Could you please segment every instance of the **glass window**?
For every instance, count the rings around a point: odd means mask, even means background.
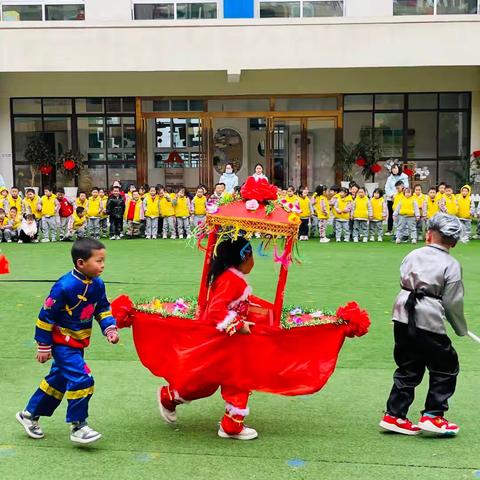
[[[103,98],[76,98],[76,113],[103,113],[104,110],[103,105]]]
[[[5,21],[43,21],[42,5],[5,5],[5,3],[2,7],[2,19]]]
[[[43,103],[44,113],[49,114],[54,114],[59,113],[70,114],[72,110],[72,101],[69,97],[69,99],[44,98]]]
[[[153,101],[153,107],[152,111],[170,111],[170,101],[168,100],[161,100],[159,101]]]
[[[217,18],[217,3],[177,3],[177,19],[208,19]]]
[[[13,114],[41,114],[41,99],[37,98],[20,98],[16,99],[13,99],[12,103],[13,109]]]
[[[47,143],[56,157],[68,150],[72,148],[71,123],[71,117],[44,117],[44,138]]]
[[[417,158],[437,158],[437,152],[436,142],[437,136],[437,111],[433,112],[410,112],[408,115],[408,158],[416,159]]]
[[[467,93],[441,93],[440,96],[440,109],[468,109],[470,106],[470,95]]]
[[[155,4],[154,3],[150,4],[134,4],[134,20],[165,20],[174,19],[174,3],[159,3]]]
[[[374,140],[379,143],[382,148],[382,157],[403,157],[403,113],[376,113],[374,120]]]
[[[477,14],[477,0],[437,0],[437,14]]]
[[[439,112],[439,157],[458,157],[467,154],[469,150],[468,143],[469,130],[468,129],[468,116],[467,112]]]
[[[15,156],[15,162],[26,162],[24,154],[26,148],[29,143],[40,135],[42,131],[42,119],[40,118],[19,117],[14,119]]]
[[[415,164],[417,168],[427,168],[429,173],[426,178],[414,178],[413,183],[421,182],[426,181],[422,186],[423,193],[427,193],[427,188],[437,185],[440,181],[438,177],[438,161],[436,160],[424,161],[426,160],[415,160]]]
[[[58,4],[54,5],[45,5],[45,20],[54,21],[74,21],[85,20],[85,6],[82,4],[63,4],[59,5]]]
[[[156,148],[171,148],[171,122],[169,118],[159,118],[155,120],[156,140]]]
[[[310,1],[303,1],[303,17],[334,17],[343,16],[344,8],[343,1],[314,0]]]
[[[188,111],[188,100],[172,100],[171,103],[171,110],[174,111]]]
[[[135,112],[135,97],[128,97],[124,98],[120,97],[111,97],[106,99],[106,109],[107,113],[133,112]]]
[[[399,110],[404,108],[404,94],[376,94],[375,97],[375,110]]]
[[[438,181],[445,182],[453,187],[454,191],[458,191],[464,185],[470,183],[470,177],[469,158],[463,158],[465,159],[451,160],[440,160],[438,163]]]
[[[369,94],[364,95],[344,95],[344,110],[373,110],[373,95]]]
[[[410,110],[423,109],[432,109],[436,110],[438,107],[438,94],[425,94],[408,94],[408,106]]]
[[[105,146],[105,136],[104,117],[82,117],[77,119],[78,138],[79,150],[86,155],[89,161],[105,160],[103,156],[90,157],[92,150],[98,149],[103,150]]]
[[[434,11],[434,0],[394,0],[393,5],[393,15],[433,15]]]
[[[344,114],[343,136],[343,140],[345,144],[353,143],[356,144],[364,140],[371,138],[372,126],[372,113],[368,112],[349,112]]]
[[[279,18],[300,17],[300,1],[280,1],[282,2],[261,1],[260,6],[260,18]]]
[[[256,111],[261,112],[270,111],[270,103],[268,99],[238,99],[226,100],[221,99],[219,100],[208,100],[208,111],[213,112],[254,112]]]
[[[187,120],[183,118],[184,119],[174,118],[173,121],[173,127],[172,131],[173,137],[173,148],[182,148],[187,147]]]
[[[286,98],[282,99],[280,98],[275,100],[275,111],[304,110],[337,110],[337,97],[322,97],[320,98]]]
[[[204,100],[199,100],[195,99],[197,100],[190,100],[189,103],[189,110],[192,111],[203,111],[204,109]]]

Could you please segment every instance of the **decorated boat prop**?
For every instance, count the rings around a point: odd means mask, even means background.
[[[112,302],[112,309],[119,328],[132,327],[135,346],[141,362],[155,375],[164,378],[182,392],[200,380],[208,384],[231,385],[241,390],[252,390],[287,395],[302,395],[317,392],[325,385],[335,368],[339,352],[346,337],[363,336],[371,324],[367,313],[353,301],[331,312],[295,307],[284,308],[283,301],[289,266],[295,258],[294,249],[298,234],[298,206],[277,200],[277,189],[267,182],[249,179],[242,189],[240,199],[228,197],[217,204],[209,205],[206,221],[196,232],[199,245],[206,253],[198,298],[156,298],[134,304],[129,297],[123,295]],[[274,303],[251,295],[247,320],[255,323],[251,335],[237,334],[229,337],[209,323],[200,320],[208,298],[207,277],[212,257],[219,242],[234,239],[240,235],[250,237],[259,235],[260,255],[273,246],[274,261],[281,265]],[[208,238],[206,248],[201,243]]]

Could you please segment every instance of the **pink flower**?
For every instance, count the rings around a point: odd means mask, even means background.
[[[92,304],[88,304],[90,305],[85,306],[82,311],[80,315],[80,320],[90,320],[95,310],[95,306]]]
[[[211,202],[213,203],[207,203],[206,209],[209,214],[214,214],[218,212],[219,210],[219,206],[215,203]]]
[[[290,201],[287,205],[287,208],[291,211],[293,210],[294,206],[295,205],[291,202]]]
[[[287,204],[287,200],[284,198],[280,200],[280,202],[282,205],[286,205]]]
[[[253,199],[252,199],[245,202],[245,207],[246,209],[251,211],[255,211],[259,208],[259,204],[257,200]]]
[[[54,305],[56,301],[56,300],[50,297],[49,297],[45,300],[44,305],[44,309],[51,309]]]

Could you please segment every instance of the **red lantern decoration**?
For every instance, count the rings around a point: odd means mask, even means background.
[[[10,273],[9,264],[9,263],[5,256],[1,255],[0,256],[0,274],[6,274]]]
[[[69,159],[66,159],[63,165],[66,170],[70,171],[76,168],[76,164],[73,160]]]
[[[40,167],[40,173],[43,175],[50,175],[53,171],[53,166],[51,165],[44,165]]]
[[[355,162],[357,166],[362,167],[364,167],[366,164],[366,160],[364,158],[360,157],[358,158],[357,158]]]
[[[375,174],[379,173],[382,169],[381,165],[377,164],[375,164],[370,167],[371,172]]]
[[[475,159],[480,158],[480,150],[476,150],[478,151],[474,151],[472,154],[472,155]]]
[[[414,175],[414,171],[408,168],[404,168],[404,172],[407,176],[412,177]]]

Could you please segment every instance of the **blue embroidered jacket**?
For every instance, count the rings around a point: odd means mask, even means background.
[[[54,285],[40,312],[39,317],[36,323],[35,340],[39,343],[48,345],[59,344],[67,345],[76,348],[84,348],[89,345],[92,327],[92,321],[95,316],[105,336],[107,330],[115,328],[115,320],[112,315],[109,302],[107,298],[104,283],[99,277],[90,279],[75,269],[60,278]]]

